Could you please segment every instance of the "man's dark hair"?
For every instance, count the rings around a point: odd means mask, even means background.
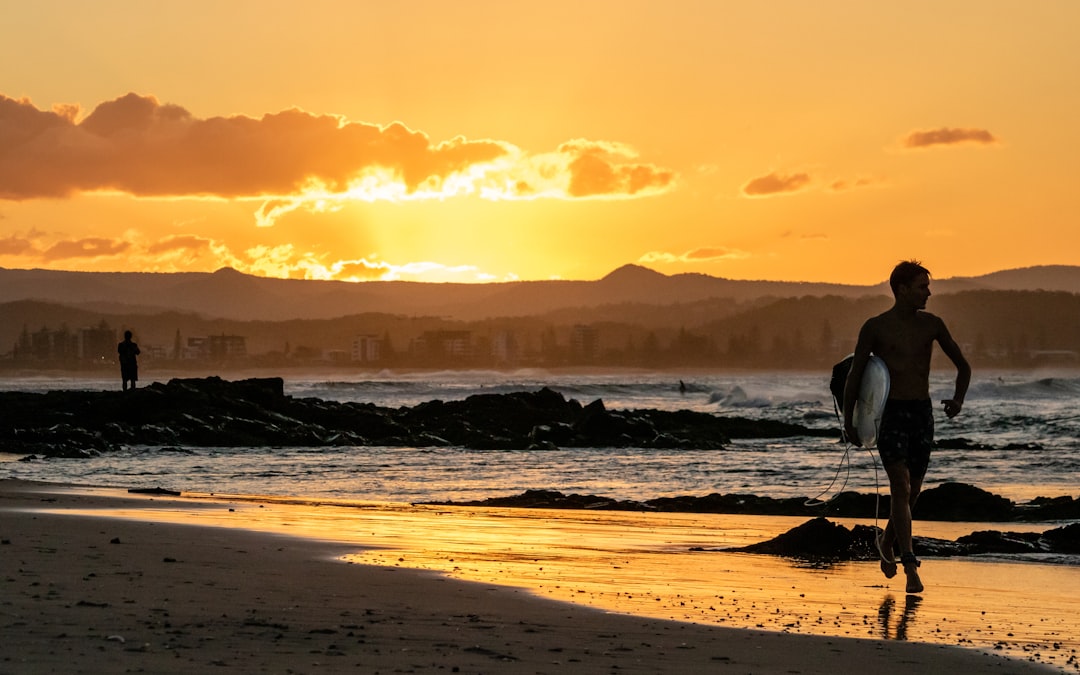
[[[914,259],[900,262],[896,266],[892,272],[889,281],[894,296],[897,292],[899,286],[909,284],[913,282],[915,278],[922,274],[930,276],[930,272],[922,265],[920,261]]]

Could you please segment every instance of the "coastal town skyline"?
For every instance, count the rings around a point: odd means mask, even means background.
[[[739,5],[725,2],[551,2],[537,9],[481,0],[455,5],[419,0],[396,3],[194,3],[170,7],[111,0],[83,8],[49,0],[10,9],[0,30],[0,59],[21,65],[0,79],[0,267],[90,271],[205,272],[227,267],[258,276],[316,279],[480,282],[553,279],[596,279],[628,261],[668,274],[690,272],[728,278],[878,284],[899,258],[921,258],[940,279],[1039,265],[1074,265],[1080,262],[1073,219],[1080,94],[1066,85],[1080,65],[1072,34],[1080,7],[1060,0],[1027,7],[1003,2],[915,3],[893,8],[855,3]]]

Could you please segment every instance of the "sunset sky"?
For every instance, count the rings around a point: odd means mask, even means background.
[[[106,271],[211,271],[227,266],[252,274],[310,279],[457,281],[595,279],[628,262],[669,274],[695,272],[728,278],[877,283],[899,258],[920,258],[940,279],[1043,264],[1080,264],[1080,3],[1074,0],[934,2],[658,0],[445,1],[191,0],[182,3],[39,0],[5,5],[0,22],[0,267]]]

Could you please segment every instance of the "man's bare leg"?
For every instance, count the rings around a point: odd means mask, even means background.
[[[909,573],[905,566],[905,572],[908,577],[906,591],[909,593],[920,593],[925,589],[918,574],[919,561],[915,560],[913,571]],[[913,509],[920,493],[924,475],[911,475],[910,479],[909,510],[909,514],[913,514]]]
[[[895,532],[890,519],[883,531],[875,535],[875,545],[879,554],[880,560],[880,568],[885,577],[890,579],[897,575],[897,565],[894,553],[895,539]]]
[[[890,480],[890,525],[893,529],[895,539],[901,551],[901,559],[907,579],[906,592],[911,593],[922,593],[923,585],[918,573],[919,564],[913,553],[912,530],[912,505],[921,483],[913,490],[911,477],[908,467],[901,462],[884,467]]]

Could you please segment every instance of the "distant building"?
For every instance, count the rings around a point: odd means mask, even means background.
[[[188,337],[181,353],[181,358],[185,360],[194,360],[209,358],[209,343],[207,337]]]
[[[326,361],[337,364],[345,363],[349,361],[351,357],[351,353],[348,351],[340,349],[329,349],[323,351],[323,360]]]
[[[245,336],[227,335],[217,335],[188,337],[180,358],[187,360],[195,360],[210,359],[218,361],[240,359],[247,356],[246,341]]]
[[[599,352],[599,337],[598,332],[594,327],[580,324],[573,326],[571,337],[571,354],[574,359],[585,361],[591,361],[596,360]]]
[[[414,355],[425,358],[464,358],[472,355],[472,335],[470,331],[462,330],[437,330],[424,332],[420,337],[415,339],[412,344]]]
[[[495,360],[500,363],[512,363],[518,360],[520,351],[516,337],[514,333],[510,331],[500,331],[493,336],[491,343],[491,353]]]
[[[96,327],[84,328],[79,331],[79,357],[86,361],[114,361],[117,357],[117,348],[118,340],[116,330],[110,327],[103,319]]]
[[[30,335],[31,354],[35,360],[60,361],[70,360],[77,357],[78,345],[77,337],[68,331],[66,327],[55,331],[44,327]]]
[[[223,335],[212,335],[208,337],[210,358],[217,360],[228,360],[247,357],[246,340],[245,336],[229,335],[221,334]]]
[[[168,352],[164,346],[156,345],[144,345],[140,344],[140,358],[147,360],[166,360],[168,357]]]
[[[73,365],[79,362],[114,362],[116,358],[117,336],[116,331],[103,321],[95,327],[86,327],[73,332],[65,325],[56,330],[45,326],[33,332],[24,327],[12,352],[12,357],[17,360],[68,364]]]
[[[382,357],[382,341],[379,337],[372,335],[361,335],[354,338],[352,342],[350,355],[351,361],[356,362],[367,363],[380,361]]]

